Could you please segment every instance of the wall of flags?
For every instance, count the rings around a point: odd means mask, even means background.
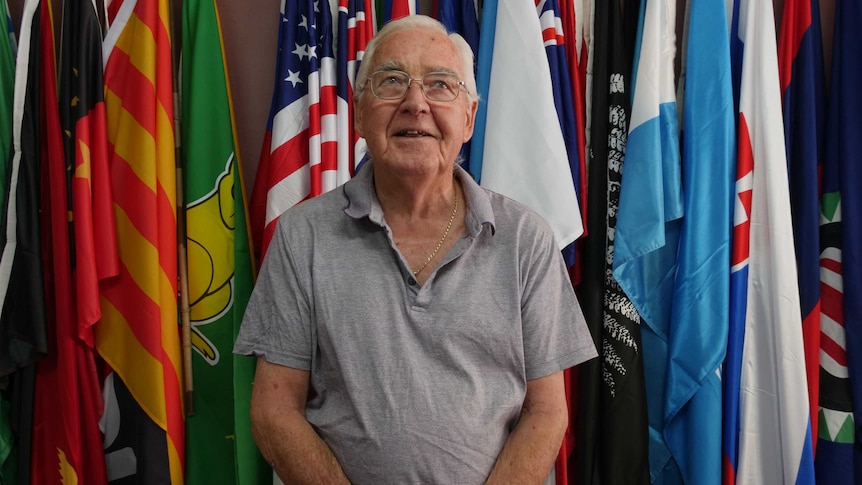
[[[862,483],[862,301],[862,55],[862,3],[855,0],[533,0],[297,0],[240,2],[145,0],[6,0],[0,41],[0,222],[0,484],[278,483],[251,439],[248,410],[255,360],[231,354],[232,343],[275,222],[285,209],[349,181],[365,157],[364,142],[352,129],[354,80],[367,42],[388,19],[421,12],[463,35],[474,49],[480,102],[475,135],[462,151],[465,168],[483,185],[529,205],[551,223],[601,356],[565,374],[571,420],[550,481],[560,484]],[[272,52],[264,62],[241,51]],[[241,49],[230,38],[249,31]]]

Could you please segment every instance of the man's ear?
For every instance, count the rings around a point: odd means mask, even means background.
[[[467,142],[472,136],[474,129],[475,117],[477,112],[478,106],[478,101],[470,101],[468,107],[465,128],[465,132],[463,142]]]

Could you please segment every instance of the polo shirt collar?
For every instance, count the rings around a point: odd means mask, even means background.
[[[344,210],[345,214],[356,219],[367,217],[372,221],[380,225],[384,225],[383,213],[374,189],[372,163],[370,159],[361,167],[359,172],[350,180],[344,184],[343,189],[348,202]],[[456,164],[454,172],[461,183],[467,204],[467,212],[465,221],[469,234],[475,237],[480,233],[484,224],[488,224],[492,234],[495,232],[495,220],[489,196],[485,189],[481,188],[465,170]]]

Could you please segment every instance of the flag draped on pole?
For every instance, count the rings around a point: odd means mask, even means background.
[[[659,358],[666,361],[663,415],[663,438],[670,454],[656,461],[651,454],[652,480],[657,483],[673,483],[682,479],[686,483],[711,484],[721,481],[721,387],[719,371],[726,352],[729,311],[730,247],[734,191],[735,151],[734,120],[727,17],[723,0],[688,2],[687,9],[688,22],[684,58],[685,71],[682,142],[683,204],[684,211],[666,347],[659,345],[651,352],[647,351],[647,359]]]
[[[21,43],[17,53],[14,94],[12,151],[7,170],[9,174],[8,187],[0,231],[0,342],[0,376],[5,376],[38,360],[48,352],[45,324],[43,269],[41,260],[40,193],[39,108],[40,110],[38,67],[30,65],[31,60],[38,60],[39,30],[38,2],[27,2],[23,13]]]
[[[557,0],[539,0],[537,6],[545,49],[549,64],[555,107],[564,141],[573,184],[578,200],[580,200],[580,195],[582,163],[579,157],[579,140],[575,115],[572,84],[566,51],[566,40],[563,32],[559,6]],[[574,242],[563,248],[563,256],[568,267],[574,265],[576,259]]]
[[[274,231],[275,225],[281,213],[308,198],[319,195],[335,187],[339,179],[346,180],[350,174],[338,175],[337,139],[338,133],[337,123],[336,64],[332,47],[331,13],[327,3],[310,0],[291,1],[283,0],[281,5],[276,80],[270,114],[250,205],[252,234],[256,251],[261,262]]]
[[[15,81],[15,52],[12,41],[14,33],[7,3],[3,2],[2,11],[0,11],[2,26],[0,26],[0,207],[3,207],[6,187],[6,168],[11,156],[13,102]]]
[[[642,352],[649,413],[649,426],[654,458],[667,458],[667,450],[662,439],[665,362],[662,358],[668,335],[683,209],[674,67],[676,47],[675,32],[676,2],[665,0],[643,0],[641,4],[641,19],[636,42],[632,85],[633,99],[620,195],[619,210],[614,242],[613,274],[622,289],[631,300],[641,318]],[[642,449],[632,448],[643,459],[644,477],[648,470],[646,443]]]
[[[485,100],[485,107],[477,113],[476,122],[483,134],[472,142],[471,160],[481,161],[481,185],[523,203],[543,216],[553,229],[560,249],[572,242],[582,233],[580,211],[573,184],[564,142],[555,110],[548,61],[543,47],[540,23],[533,6],[527,2],[498,2],[493,0],[484,2],[479,57],[478,83],[480,97]]]
[[[577,483],[623,483],[647,481],[647,435],[648,427],[641,347],[640,316],[612,274],[620,189],[631,109],[630,94],[634,32],[637,23],[622,14],[637,18],[639,1],[626,1],[622,8],[617,2],[605,2],[596,5],[593,77],[593,95],[591,135],[593,146],[590,152],[587,219],[588,235],[584,243],[582,280],[578,288],[586,319],[600,354],[600,359],[580,366],[580,395],[578,407],[577,464]]]
[[[782,97],[785,142],[789,172],[791,209],[798,275],[809,400],[810,419],[813,439],[818,435],[818,424],[820,329],[821,325],[819,215],[819,173],[823,151],[825,123],[825,81],[819,9],[819,2],[812,0],[791,0],[785,2],[779,39],[778,56],[779,77]]]
[[[119,273],[114,221],[112,209],[113,201],[109,178],[101,46],[102,31],[94,4],[88,0],[65,0],[63,8],[63,25],[60,55],[59,86],[60,118],[63,128],[67,170],[69,177],[70,207],[72,219],[72,265],[79,332],[84,341],[92,345],[92,326],[101,316],[98,281]]]
[[[412,15],[418,13],[417,0],[378,0],[382,9],[382,14],[378,18],[383,22],[377,27],[381,27],[390,21],[406,16]]]
[[[471,47],[474,55],[474,77],[476,73],[476,58],[478,54],[479,40],[478,14],[476,0],[437,0],[434,11],[438,20],[451,32],[457,32],[464,38]],[[461,166],[471,174],[476,181],[480,179],[480,170],[475,170],[470,161],[470,154],[472,141],[468,141],[462,146],[459,156],[463,158]]]
[[[14,33],[7,3],[3,1],[2,18],[3,25],[0,29],[0,208],[4,207],[6,193],[6,169],[11,157],[13,130],[13,107],[15,80],[15,51],[12,40]],[[12,428],[12,418],[10,397],[5,390],[0,390],[0,480],[15,481],[13,477],[7,475],[6,471],[15,461],[12,456],[15,445],[15,437]]]
[[[0,478],[11,483],[30,483],[32,420],[35,378],[35,363],[49,352],[41,254],[42,219],[40,213],[43,191],[40,186],[41,159],[39,134],[40,110],[44,109],[39,90],[39,67],[41,7],[38,0],[27,0],[23,5],[20,27],[20,44],[17,51],[13,93],[11,151],[4,162],[7,173],[3,211],[0,215],[0,315],[0,381],[3,385],[4,398],[0,404],[11,406],[10,429],[14,434],[4,434],[2,446]]]
[[[107,169],[107,147],[101,49],[102,34],[96,11],[91,1],[67,0],[63,4],[62,36],[59,74],[55,74],[53,24],[48,15],[42,29],[43,41],[40,57],[44,108],[42,112],[43,163],[48,189],[43,198],[46,215],[45,254],[51,352],[37,367],[33,425],[32,483],[50,484],[73,480],[81,483],[106,484],[107,478],[98,421],[104,410],[96,364],[92,325],[100,318],[99,279],[114,275],[117,267],[111,197]]]
[[[339,0],[338,11],[338,42],[336,54],[337,70],[337,137],[338,154],[337,185],[346,182],[355,172],[365,153],[365,141],[355,132],[354,121],[353,97],[355,90],[355,78],[362,60],[367,43],[373,35],[371,19],[366,16],[366,0]]]
[[[272,471],[252,440],[249,410],[251,391],[256,361],[252,357],[232,355],[232,349],[254,281],[253,264],[246,221],[245,194],[241,167],[236,148],[231,99],[218,12],[215,0],[191,0],[183,2],[182,79],[182,159],[186,216],[186,239],[191,332],[194,415],[187,417],[186,479],[188,483],[216,483],[226,481],[239,485],[252,485],[272,482]]]
[[[845,309],[845,271],[843,258],[844,244],[849,240],[842,235],[845,193],[844,189],[858,190],[842,180],[847,174],[844,157],[858,157],[858,134],[843,116],[852,113],[853,105],[845,105],[850,99],[851,92],[856,89],[852,83],[858,81],[860,69],[858,62],[848,51],[853,42],[859,42],[857,29],[844,4],[837,7],[834,31],[830,95],[827,106],[826,139],[821,175],[822,191],[820,201],[820,264],[821,294],[820,378],[818,438],[815,464],[816,482],[825,485],[840,485],[859,482],[862,471],[857,443],[858,435],[856,424],[854,403],[862,398],[851,389],[848,332],[850,303]],[[848,200],[854,195],[846,194]]]
[[[740,383],[739,414],[739,441],[736,483],[814,483],[813,459],[797,274],[795,265],[786,263],[795,260],[786,156],[783,133],[774,17],[771,3],[739,0],[734,25],[741,47],[741,60],[733,64],[740,66],[739,110],[738,125],[740,158],[751,158],[753,165],[750,223],[749,274]]]
[[[125,0],[120,7],[104,43],[106,98],[110,167],[121,274],[103,282],[101,306],[103,317],[95,326],[96,348],[115,374],[108,376],[105,387],[107,408],[103,420],[108,478],[114,480],[132,476],[141,483],[184,483],[185,426],[182,405],[182,383],[177,301],[176,177],[171,49],[170,10],[168,0],[144,1]]]
[[[858,48],[862,43],[862,3],[840,0],[836,2],[832,62],[829,112],[827,116],[827,130],[826,161],[838,164],[841,224],[841,256],[844,297],[844,319],[846,338],[847,371],[852,399],[852,415],[833,415],[828,425],[832,434],[840,429],[839,422],[848,425],[851,418],[855,428],[852,464],[855,483],[862,482],[862,422],[858,419],[862,412],[862,171],[862,136],[862,123],[858,115],[862,107],[862,96],[858,90],[862,82],[862,59],[858,54]],[[845,462],[842,466],[849,467],[851,463]]]

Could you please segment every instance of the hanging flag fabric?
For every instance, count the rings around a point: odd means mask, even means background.
[[[791,211],[797,264],[809,399],[810,422],[815,446],[818,432],[819,366],[821,305],[820,300],[819,187],[818,178],[823,152],[825,121],[825,80],[819,8],[819,2],[812,0],[791,0],[785,2],[779,38],[778,62],[783,112],[785,142],[789,172]]]
[[[750,158],[753,162],[750,224],[749,275],[740,383],[738,460],[735,483],[814,483],[813,463],[800,309],[796,267],[786,261],[795,261],[786,157],[782,128],[777,53],[772,4],[742,0],[738,4],[735,36],[741,44],[741,60],[733,63],[741,68],[740,76],[738,129],[740,157]]]
[[[282,1],[279,30],[278,55],[276,62],[276,81],[268,123],[250,206],[251,225],[258,262],[262,260],[280,214],[304,200],[321,194],[337,186],[337,180],[349,178],[349,174],[338,175],[337,146],[337,122],[336,65],[332,48],[331,14],[325,3],[309,0]]]
[[[99,296],[99,281],[119,273],[113,214],[113,200],[109,178],[101,49],[102,31],[94,4],[84,0],[66,0],[64,4],[59,79],[60,118],[63,129],[67,171],[69,175],[70,211],[72,223],[72,272],[75,283],[75,295],[79,333],[92,346],[92,326],[101,316]]]
[[[418,13],[417,0],[377,0],[381,1],[382,15],[380,18],[383,22],[377,27],[380,28],[387,23],[392,20]]]
[[[13,44],[14,30],[9,12],[7,3],[3,2],[0,32],[0,207],[3,207],[6,187],[6,168],[11,156],[13,102],[15,81],[15,51]]]
[[[167,0],[140,2],[126,0],[120,7],[103,43],[110,167],[121,274],[102,283],[102,318],[94,327],[97,350],[114,372],[105,383],[106,412],[103,421],[105,432],[105,450],[109,481],[130,477],[143,483],[184,483],[185,426],[182,405],[182,383],[177,301],[176,177],[171,49],[170,8]]]
[[[852,82],[853,62],[848,54],[848,42],[857,41],[847,29],[855,29],[850,18],[845,25],[843,16],[837,17],[833,39],[833,55],[830,91],[827,107],[826,138],[821,176],[822,190],[820,201],[820,269],[822,304],[821,309],[819,422],[815,464],[816,483],[824,485],[840,485],[858,482],[862,472],[856,443],[858,435],[854,413],[854,395],[851,387],[848,344],[846,326],[845,299],[842,222],[843,189],[847,186],[842,181],[844,171],[842,156],[853,155],[852,138],[857,137],[859,132],[848,131],[847,121],[841,118],[846,114],[844,103],[846,99],[842,91],[855,89],[847,81]],[[849,79],[844,78],[849,71]]]
[[[712,484],[721,481],[721,387],[719,371],[726,352],[729,312],[730,247],[735,173],[735,157],[734,114],[729,53],[729,38],[724,1],[690,1],[687,6],[687,38],[684,56],[685,74],[682,141],[683,205],[684,215],[680,235],[680,244],[666,348],[657,347],[654,353],[645,353],[646,359],[666,357],[662,434],[670,455],[654,461],[651,450],[652,480],[657,483],[673,483],[683,479],[685,483]]]
[[[355,90],[355,78],[360,66],[367,43],[373,35],[371,20],[366,15],[366,0],[339,0],[338,13],[338,43],[336,52],[337,72],[337,111],[338,131],[337,138],[338,154],[337,185],[346,182],[355,172],[365,153],[365,141],[355,132],[354,124],[353,98]]]
[[[0,207],[4,206],[6,186],[6,171],[7,165],[11,158],[12,138],[13,134],[12,120],[15,79],[15,51],[13,47],[14,29],[8,7],[7,2],[3,2],[0,32]],[[0,480],[7,480],[12,481],[17,478],[7,477],[4,472],[10,462],[15,461],[12,457],[15,445],[15,437],[12,430],[11,403],[8,399],[7,392],[0,391]]]
[[[458,32],[472,48],[474,59],[474,77],[476,73],[476,59],[478,54],[479,34],[476,0],[437,0],[435,10],[436,18],[451,32]],[[480,176],[470,163],[470,154],[472,141],[467,141],[463,145],[459,154],[461,166],[473,176],[474,180],[478,180]]]
[[[232,354],[232,348],[254,281],[253,265],[246,222],[245,193],[236,146],[231,102],[218,9],[215,0],[190,0],[183,2],[182,79],[182,160],[186,217],[186,241],[188,268],[188,295],[190,307],[194,414],[186,418],[186,479],[188,483],[218,483],[227,480],[238,485],[253,485],[272,482],[271,468],[261,455],[251,435],[249,408],[256,359]]]
[[[831,73],[830,78],[830,102],[827,125],[826,158],[838,160],[842,246],[841,254],[844,296],[844,318],[846,337],[847,367],[853,402],[853,416],[855,428],[853,466],[854,478],[857,483],[862,481],[862,423],[859,418],[862,413],[862,187],[862,136],[862,123],[857,116],[862,104],[859,88],[862,83],[862,59],[858,54],[858,48],[862,43],[862,3],[844,0],[835,3],[835,19]]]
[[[82,306],[92,305],[93,301],[84,301],[95,293],[95,307],[98,312],[98,281],[90,280],[86,289],[81,279],[75,280],[75,272],[84,271],[87,249],[82,247],[86,237],[72,241],[72,221],[76,232],[87,231],[76,216],[78,211],[89,211],[81,220],[94,213],[90,204],[81,205],[82,199],[88,195],[89,181],[84,181],[90,168],[107,170],[101,54],[101,32],[92,3],[67,0],[63,6],[63,39],[60,46],[66,58],[59,72],[67,85],[59,90],[64,94],[58,101],[52,18],[50,4],[43,4],[41,11],[41,42],[38,62],[42,82],[41,139],[43,178],[47,183],[43,196],[43,213],[46,229],[43,233],[48,316],[51,353],[37,364],[34,399],[31,471],[33,484],[54,484],[64,482],[107,484],[101,432],[97,423],[103,411],[102,398],[97,372],[90,316],[76,311]],[[112,242],[113,232],[102,232],[100,236]],[[76,197],[69,197],[76,189],[85,191]],[[100,162],[90,163],[97,156],[104,157]]]
[[[545,48],[550,70],[555,107],[564,141],[573,184],[578,200],[581,200],[580,188],[581,164],[579,157],[579,139],[577,133],[577,125],[575,117],[572,85],[566,52],[566,40],[561,26],[560,9],[556,0],[541,0],[537,6]],[[575,244],[571,243],[562,249],[567,268],[575,264]]]
[[[485,138],[474,141],[470,157],[482,160],[481,185],[523,203],[543,216],[554,231],[560,249],[572,242],[582,233],[580,211],[571,176],[564,142],[555,110],[547,57],[543,51],[540,23],[532,5],[525,3],[487,1],[483,8],[483,24],[479,52],[480,63],[478,77],[488,83],[486,92],[482,92],[483,84],[479,81],[479,95],[487,104],[486,110],[478,110],[476,124],[482,126]],[[481,61],[482,57],[493,58],[488,66]],[[485,35],[484,30],[492,30],[494,35]],[[519,76],[512,76],[511,72],[520,72]],[[513,93],[525,93],[514,97]]]
[[[10,151],[4,154],[3,164],[9,175],[3,188],[5,204],[0,219],[0,344],[0,379],[5,385],[0,402],[4,421],[8,421],[10,427],[0,434],[0,478],[5,483],[30,483],[30,474],[33,400],[35,379],[33,364],[49,352],[41,255],[41,222],[39,214],[42,191],[40,185],[39,111],[42,107],[39,89],[40,6],[38,0],[29,0],[23,3],[20,21],[20,45],[16,52],[11,111],[8,118],[11,122]]]
[[[571,108],[574,114],[576,129],[578,157],[579,162],[578,173],[579,185],[576,189],[581,207],[582,220],[586,220],[587,197],[586,148],[585,89],[586,57],[580,55],[583,39],[582,34],[583,20],[582,3],[578,0],[559,0],[559,12],[563,35],[565,40],[564,49],[569,69],[569,77],[572,84],[573,105]]]
[[[14,96],[12,151],[8,169],[8,188],[0,232],[0,330],[0,376],[5,376],[38,360],[48,352],[45,322],[43,271],[41,260],[40,193],[39,123],[38,68],[29,69],[30,59],[38,59],[38,23],[37,6],[27,1],[22,18],[22,33],[16,61]]]
[[[591,137],[593,141],[590,161],[587,221],[588,233],[584,243],[582,280],[578,288],[580,301],[597,347],[602,349],[600,360],[580,366],[580,396],[578,406],[578,433],[576,439],[576,483],[629,483],[647,481],[647,419],[639,320],[637,312],[612,275],[620,186],[630,116],[632,48],[627,42],[635,38],[626,31],[637,24],[626,20],[623,13],[638,17],[638,1],[627,1],[623,7],[613,1],[596,5],[594,48],[595,52]]]
[[[641,4],[641,19],[636,42],[632,84],[633,100],[620,194],[619,209],[614,241],[613,274],[623,291],[631,300],[641,318],[642,352],[647,385],[646,390],[653,457],[667,459],[667,450],[662,439],[665,360],[661,358],[669,330],[680,233],[683,211],[679,141],[674,71],[676,45],[675,34],[676,0],[643,0]],[[633,449],[644,454],[644,469],[648,469],[646,451]]]

